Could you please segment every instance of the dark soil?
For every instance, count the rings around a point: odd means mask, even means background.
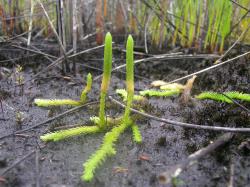
[[[98,115],[98,105],[90,106],[47,124],[16,136],[11,136],[0,140],[0,173],[28,153],[35,149],[40,150],[26,159],[4,175],[5,182],[0,182],[0,186],[21,187],[34,186],[39,182],[41,186],[101,186],[113,187],[124,186],[161,186],[156,178],[160,173],[179,163],[189,155],[205,146],[223,133],[201,130],[187,129],[165,125],[153,120],[146,120],[138,121],[143,138],[143,143],[139,146],[132,141],[131,131],[127,130],[120,138],[116,146],[117,152],[116,156],[106,160],[96,172],[94,180],[88,184],[80,180],[83,170],[82,165],[100,145],[104,134],[81,136],[54,143],[49,143],[44,147],[38,136],[58,126],[88,123],[89,116]],[[95,54],[89,55],[76,59],[78,70],[78,74],[69,78],[61,76],[59,68],[50,69],[34,80],[26,83],[23,88],[15,83],[15,76],[23,76],[24,80],[28,80],[36,73],[44,69],[48,63],[41,57],[34,57],[20,61],[19,64],[23,66],[23,71],[14,75],[14,65],[9,63],[1,65],[1,76],[0,93],[4,111],[0,113],[0,136],[35,125],[68,109],[64,107],[50,110],[34,106],[33,102],[34,98],[67,98],[78,99],[82,88],[85,84],[85,79],[88,72],[92,73],[94,77],[102,73],[84,66],[88,65],[100,68],[102,63],[102,50]],[[231,142],[210,154],[181,174],[180,178],[183,182],[180,186],[200,187],[205,186],[228,186],[230,174],[230,166],[234,165],[234,186],[250,186],[250,142],[248,133],[235,136]],[[203,125],[238,127],[250,127],[250,118],[248,113],[236,105],[223,104],[212,101],[198,101],[194,99],[185,105],[181,104],[178,97],[149,99],[144,107],[149,113],[169,119]],[[235,90],[250,93],[250,73],[249,56],[222,66],[212,71],[199,75],[196,80],[192,92],[193,96],[203,91],[224,91]],[[169,81],[212,65],[212,60],[196,60],[192,59],[142,63],[135,66],[136,80],[135,86],[137,91],[149,87],[150,81],[157,79]],[[125,75],[120,72],[113,72],[110,94],[114,94],[115,88],[125,88]],[[99,96],[100,80],[94,82],[92,91],[89,95],[89,100],[98,100]],[[112,105],[107,115],[116,116],[123,113],[122,108]],[[114,66],[124,63],[124,55],[116,55]],[[124,172],[115,172],[114,167],[125,168]],[[242,103],[246,107],[250,108],[250,104]],[[6,68],[11,71],[6,74]],[[18,118],[19,113],[23,119]],[[37,156],[39,163],[35,162]]]

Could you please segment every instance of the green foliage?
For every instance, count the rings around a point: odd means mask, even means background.
[[[112,37],[110,33],[108,32],[105,37],[105,41],[104,56],[103,76],[102,81],[101,87],[100,104],[100,109],[99,113],[100,123],[98,124],[101,126],[99,127],[104,129],[106,125],[105,122],[105,104],[106,96],[108,89],[111,75],[112,65]]]
[[[171,90],[166,90],[162,91],[154,90],[146,90],[140,91],[140,95],[145,96],[146,96],[153,97],[151,96],[158,97],[167,97],[175,95],[178,95],[180,92],[180,90],[178,89],[173,90],[175,89]]]
[[[67,105],[74,106],[80,106],[82,103],[79,101],[77,101],[69,99],[35,99],[34,102],[37,106],[42,107],[57,106]]]
[[[52,133],[48,133],[42,136],[40,136],[40,139],[46,142],[49,141],[57,141],[62,140],[67,138],[84,134],[91,134],[101,132],[100,128],[97,126],[82,126],[80,127],[72,128],[64,130],[57,131]]]
[[[124,102],[127,101],[127,91],[124,89],[116,89],[116,93],[120,95],[123,99]],[[141,101],[145,99],[143,96],[138,95],[134,95],[133,100],[136,101]]]
[[[134,124],[130,117],[130,113],[131,107],[134,97],[134,68],[133,49],[134,45],[132,36],[129,36],[127,41],[126,56],[126,81],[127,91],[122,90],[122,94],[126,99],[127,102],[124,114],[122,117],[115,118],[107,117],[105,115],[105,100],[109,85],[110,78],[112,65],[112,38],[109,32],[105,39],[104,66],[104,70],[101,89],[101,93],[99,117],[94,116],[89,119],[94,123],[94,126],[84,126],[62,130],[51,133],[46,134],[40,137],[42,141],[57,141],[74,136],[85,134],[99,133],[100,132],[108,131],[105,135],[101,146],[83,165],[84,169],[84,173],[81,178],[86,181],[89,181],[93,179],[95,171],[106,159],[108,157],[116,154],[115,145],[119,137],[128,127],[132,128],[134,142],[140,143],[142,139],[138,126]],[[92,78],[90,73],[87,78],[87,84],[86,88],[82,91],[81,100],[77,103],[81,103],[86,100],[86,95],[90,90],[92,83]],[[138,96],[134,98],[142,98],[142,96]],[[69,100],[72,102],[74,100]]]
[[[225,37],[227,36],[230,31],[231,22],[232,18],[232,2],[231,2],[227,0],[222,0],[218,1],[212,0],[207,2],[208,4],[208,28],[205,40],[204,48],[208,48],[208,44],[212,50],[216,49],[215,48],[216,44],[220,44],[220,52],[224,51],[223,50]]]
[[[122,121],[121,125],[116,126],[109,132],[107,132],[104,138],[102,146],[83,164],[84,168],[84,173],[82,177],[83,180],[88,181],[92,180],[94,176],[94,172],[103,161],[109,156],[113,156],[116,152],[114,148],[114,145],[118,139],[120,135],[124,132],[127,127],[131,125],[130,113],[130,109],[133,101],[134,89],[134,70],[133,49],[133,40],[132,36],[129,36],[127,41],[126,52],[126,73],[127,95],[127,103]],[[138,130],[137,133],[137,140],[139,140],[138,134]],[[101,123],[101,119],[100,117],[100,121]]]
[[[233,99],[234,99],[250,102],[250,94],[241,93],[236,91],[231,91],[233,92],[225,92],[222,94],[214,92],[204,92],[196,96],[197,99],[201,99],[201,100],[205,99],[209,99],[217,101],[229,103],[233,103],[229,98]],[[230,97],[228,98],[226,97]]]
[[[82,177],[82,180],[86,181],[90,181],[93,179],[95,170],[105,161],[108,156],[112,156],[116,154],[116,152],[114,148],[114,145],[118,139],[120,135],[121,134],[122,134],[129,125],[130,124],[123,123],[120,125],[115,127],[109,132],[107,132],[104,138],[103,143],[99,149],[83,164],[84,168],[84,173]]]
[[[137,126],[134,122],[131,126],[131,127],[133,134],[133,138],[134,142],[139,143],[143,142],[142,141],[142,136],[139,129],[138,124]]]
[[[224,6],[223,14],[219,30],[220,30],[221,39],[220,44],[220,52],[223,52],[225,37],[229,34],[230,30],[232,13],[232,3],[229,1],[225,1]],[[219,44],[219,41],[218,42]]]

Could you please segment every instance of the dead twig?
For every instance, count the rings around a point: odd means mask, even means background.
[[[173,83],[178,81],[186,79],[195,75],[197,75],[207,71],[211,70],[220,66],[228,63],[240,58],[249,54],[250,54],[250,51],[249,51],[245,53],[237,56],[233,58],[227,60],[223,62],[213,65],[209,67],[193,73],[182,77],[171,81],[166,83],[167,84]]]
[[[235,104],[237,105],[244,110],[249,113],[250,113],[250,110],[244,106],[239,103],[235,100],[227,96],[226,94],[222,93],[221,94],[230,100]]]
[[[235,170],[234,172],[235,168],[235,166],[232,162],[230,165],[230,176],[229,180],[228,187],[234,187],[234,180]]]
[[[171,168],[169,168],[164,172],[160,174],[158,178],[160,183],[165,184],[167,184],[171,182],[173,178],[175,178],[179,176],[181,172],[191,166],[199,160],[205,156],[206,156],[212,152],[219,147],[225,144],[231,140],[233,136],[233,134],[231,133],[226,133],[219,137],[219,138],[209,145],[203,148],[188,156],[188,158],[183,161],[179,164],[176,165]]]
[[[32,52],[33,53],[38,54],[49,57],[55,59],[58,57],[42,52],[43,51],[40,51],[28,48],[23,47],[16,45],[10,45],[13,47],[18,48],[23,50]]]
[[[248,26],[241,34],[238,38],[227,50],[219,59],[217,59],[215,63],[221,63],[221,60],[233,49],[235,45],[239,43],[239,42],[244,36],[246,34],[250,27],[250,23]]]
[[[26,159],[32,155],[36,152],[36,150],[32,150],[32,151],[23,156],[22,158],[16,161],[11,165],[4,170],[0,173],[0,176],[3,176],[17,165],[19,164]]]
[[[156,60],[163,60],[184,59],[204,59],[219,58],[220,56],[213,54],[205,54],[189,55],[182,55],[181,52],[176,52],[178,53],[163,54],[159,55],[155,55],[151,57],[141,59],[137,60],[134,61],[134,64],[138,64],[138,63],[151,61]],[[123,64],[113,69],[112,72],[121,68],[126,67],[126,64]]]
[[[141,115],[148,118],[158,121],[168,124],[170,124],[174,126],[177,126],[185,128],[190,128],[203,130],[207,130],[225,132],[243,133],[250,133],[250,128],[233,128],[229,127],[213,126],[200,125],[188,123],[180,122],[168,119],[162,118],[157,117],[147,113],[138,111],[138,110],[131,108],[131,111]],[[113,98],[114,97],[109,96],[109,98],[112,102],[117,104],[124,108],[125,108],[125,105]]]
[[[40,5],[43,10],[44,13],[46,18],[47,18],[49,24],[58,42],[64,57],[65,61],[65,63],[66,71],[69,71],[69,67],[67,63],[67,55],[65,47],[59,37],[53,24],[49,17],[49,16],[43,5],[40,0],[37,0],[37,1]],[[64,67],[62,63],[62,69],[64,70]],[[64,72],[62,72],[64,73],[66,72]]]

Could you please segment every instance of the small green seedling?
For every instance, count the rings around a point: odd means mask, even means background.
[[[37,106],[41,107],[58,106],[66,105],[75,106],[79,106],[85,103],[86,102],[87,94],[91,91],[92,83],[92,75],[89,73],[87,76],[87,84],[85,88],[83,90],[80,97],[80,100],[64,99],[35,99],[34,102]]]
[[[85,181],[90,181],[93,179],[95,171],[106,158],[116,154],[115,145],[120,135],[129,127],[131,127],[133,134],[133,139],[136,143],[140,143],[142,141],[142,137],[138,127],[131,118],[130,114],[131,106],[133,102],[134,96],[134,70],[133,47],[134,45],[132,36],[128,37],[126,49],[127,49],[126,58],[126,86],[127,84],[126,99],[127,103],[124,114],[123,116],[115,118],[105,117],[105,101],[109,85],[112,65],[112,38],[110,33],[108,33],[105,39],[104,70],[101,89],[99,117],[94,116],[89,119],[95,124],[92,126],[84,126],[73,128],[68,129],[46,134],[40,137],[42,141],[57,141],[62,140],[66,138],[83,134],[89,134],[102,132],[106,132],[101,147],[83,164],[84,172],[81,178]],[[83,91],[81,96],[81,100],[85,100],[86,98],[85,94],[91,89],[87,86]]]
[[[222,94],[214,92],[204,92],[196,96],[197,99],[202,99],[200,100],[209,99],[214,100],[216,101],[230,103],[234,103],[229,98],[233,99],[240,100],[248,102],[250,102],[250,94],[242,93],[236,91],[233,91],[229,92],[225,92]]]

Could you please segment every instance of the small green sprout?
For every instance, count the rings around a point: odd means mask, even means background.
[[[80,100],[64,99],[35,99],[34,102],[37,106],[41,107],[58,106],[66,105],[75,106],[79,106],[85,103],[86,102],[87,94],[91,91],[92,83],[92,75],[89,73],[87,76],[87,84],[85,88],[84,88],[80,97]]]
[[[131,126],[133,134],[133,138],[134,142],[139,143],[143,142],[142,141],[142,137],[140,132],[139,129],[138,124],[137,126],[134,122]]]

